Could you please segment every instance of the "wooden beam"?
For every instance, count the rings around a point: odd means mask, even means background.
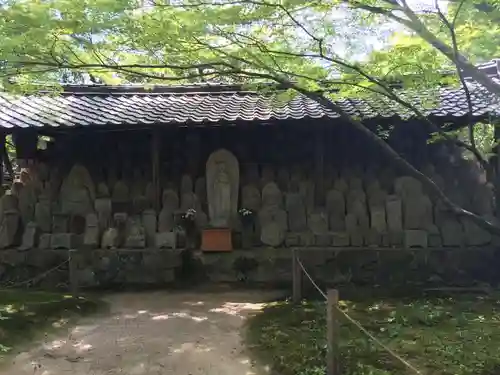
[[[151,139],[152,173],[152,179],[154,194],[154,199],[153,206],[156,212],[159,212],[161,208],[161,195],[160,172],[160,149],[161,135],[158,129],[153,129]]]

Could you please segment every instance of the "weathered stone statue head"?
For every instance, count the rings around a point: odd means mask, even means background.
[[[29,172],[26,168],[22,168],[20,174],[20,181],[25,185],[30,184],[28,183],[32,180],[31,179]]]
[[[60,197],[63,213],[84,216],[93,210],[93,204],[96,195],[95,186],[88,170],[83,166],[78,164],[73,166],[69,174],[67,175],[62,184],[60,193]]]
[[[262,194],[262,206],[276,206],[281,207],[283,204],[283,197],[281,191],[275,182],[270,182],[263,187]]]
[[[226,169],[226,164],[222,162],[218,162],[217,165],[217,180],[229,183],[229,178]]]

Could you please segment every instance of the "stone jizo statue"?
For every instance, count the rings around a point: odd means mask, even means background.
[[[210,226],[217,228],[229,228],[237,214],[237,208],[239,188],[239,165],[235,156],[229,151],[222,149],[211,154],[207,162],[206,169],[207,198],[209,211]]]
[[[225,163],[219,162],[217,165],[217,172],[214,184],[214,216],[212,222],[214,226],[219,227],[228,226],[231,218],[231,186],[229,176],[227,172]]]

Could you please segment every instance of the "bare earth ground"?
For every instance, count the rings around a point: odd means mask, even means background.
[[[57,375],[61,374],[84,375],[150,375],[164,374],[185,375],[262,375],[267,373],[267,368],[253,365],[245,351],[242,341],[243,326],[247,317],[263,307],[263,303],[279,296],[276,292],[248,291],[208,293],[202,292],[180,293],[163,291],[159,292],[117,294],[104,298],[110,305],[110,314],[85,318],[75,326],[68,329],[68,333],[47,339],[29,351],[17,355],[1,374],[6,375]]]

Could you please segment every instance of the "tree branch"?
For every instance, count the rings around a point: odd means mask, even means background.
[[[296,57],[300,57],[319,58],[334,64],[338,65],[356,72],[369,81],[384,89],[382,91],[371,89],[358,84],[350,83],[353,86],[359,87],[377,94],[382,95],[395,102],[412,111],[422,120],[429,125],[433,131],[440,134],[443,138],[472,153],[485,170],[488,166],[488,163],[474,145],[470,145],[460,140],[450,136],[439,126],[430,120],[413,104],[402,99],[389,85],[365,72],[363,69],[355,65],[347,63],[337,58],[329,57],[323,54],[299,53],[272,50],[258,40],[241,33],[236,33],[239,38],[248,38],[263,52],[271,55],[274,54]],[[281,71],[281,73],[301,78],[305,78],[318,83],[318,81],[313,78],[286,71]],[[343,84],[338,81],[334,82],[326,80],[321,83]],[[469,112],[471,117],[472,110]],[[319,38],[313,38],[317,41]]]
[[[474,80],[482,85],[491,93],[500,98],[500,85],[496,84],[487,74],[479,70],[460,53],[456,56],[454,49],[439,39],[432,33],[427,28],[411,9],[406,6],[401,9],[408,18],[408,20],[397,20],[401,23],[417,33],[422,38],[438,50],[451,61],[455,62],[459,69],[467,74]],[[393,18],[392,15],[388,14],[389,17]]]
[[[135,69],[169,69],[182,71],[190,69],[223,67],[232,68],[231,64],[221,61],[214,62],[184,65],[168,64],[103,64],[93,63],[73,64],[58,62],[15,60],[16,61],[6,60],[6,64],[11,64],[15,66],[43,66],[59,68],[76,69],[103,68],[114,69],[118,68]]]
[[[464,75],[457,62],[460,54],[459,51],[457,38],[455,30],[456,21],[465,0],[461,0],[452,22],[450,22],[441,10],[439,5],[438,0],[435,0],[435,7],[441,20],[448,30],[450,34],[452,42],[452,46],[454,54],[454,58],[452,60],[455,66],[462,88],[464,91],[468,107],[467,122],[470,146],[469,152],[470,150],[476,157],[485,171],[489,171],[490,167],[488,162],[483,158],[476,145],[475,139],[473,117],[473,105],[470,91],[465,79]],[[477,155],[481,155],[478,159]]]
[[[390,9],[363,4],[355,0],[349,0],[346,2],[354,8],[365,10],[374,14],[378,14],[386,16],[407,27],[415,32],[423,39],[439,51],[451,61],[455,60],[459,68],[474,80],[482,85],[491,93],[500,98],[500,85],[496,84],[488,75],[479,70],[460,53],[456,60],[453,48],[449,46],[434,35],[427,28],[405,2],[400,6]],[[393,13],[394,10],[402,11],[408,19],[401,18]]]

